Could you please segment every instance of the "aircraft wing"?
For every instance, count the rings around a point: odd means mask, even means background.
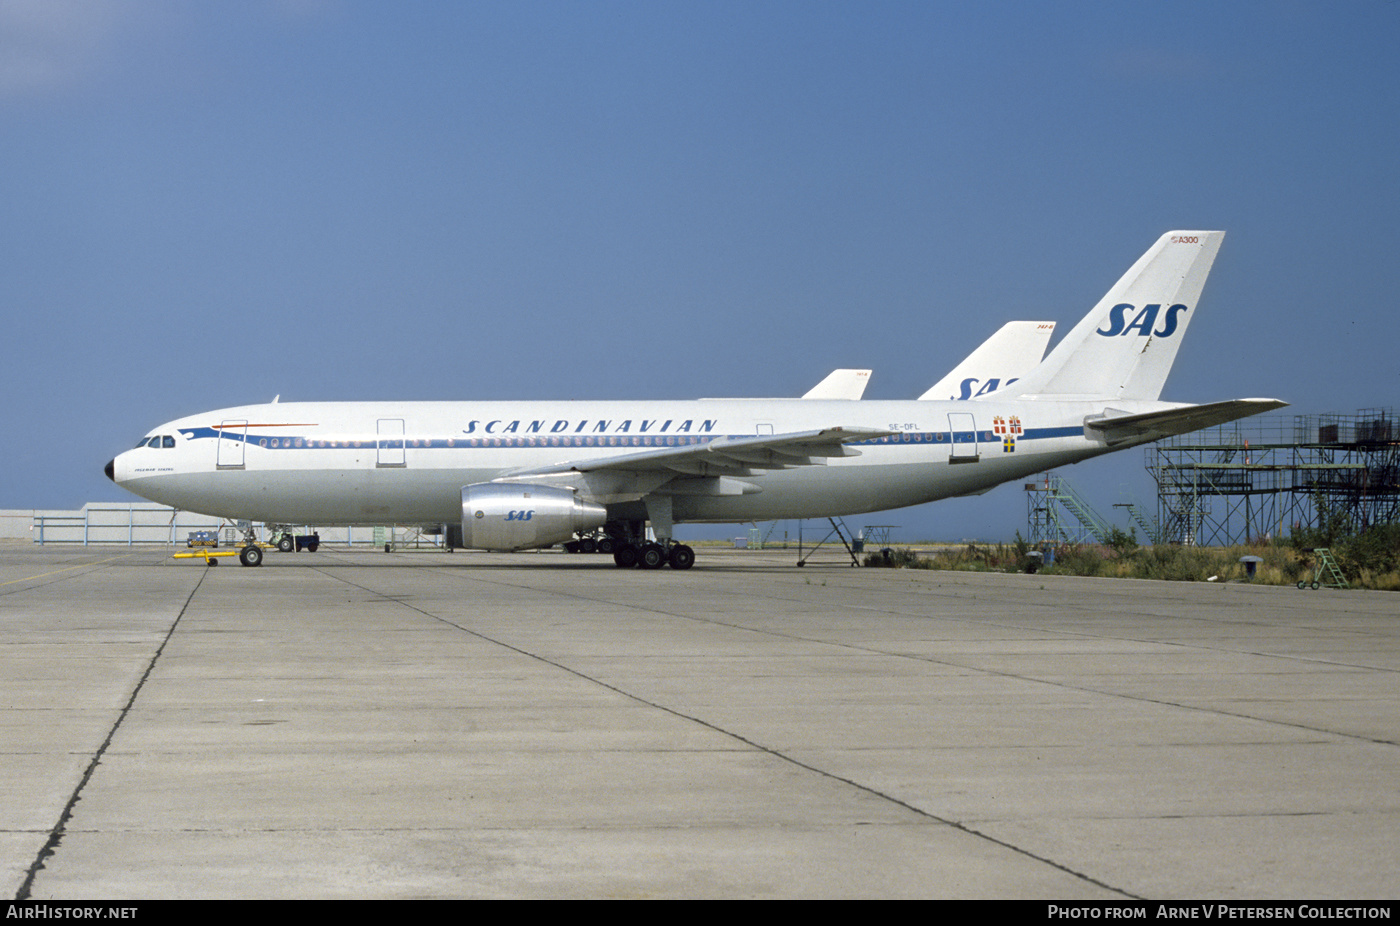
[[[638,499],[664,488],[665,494],[740,495],[760,492],[759,486],[736,479],[763,471],[824,464],[826,458],[857,456],[861,452],[847,445],[853,442],[888,436],[896,432],[869,428],[835,427],[826,429],[749,437],[720,437],[705,443],[649,449],[590,459],[565,462],[546,467],[504,473],[492,481],[499,483],[531,483],[570,487],[587,498],[605,504]]]
[[[638,473],[668,473],[678,475],[751,475],[756,471],[807,465],[822,465],[825,458],[855,456],[861,453],[847,445],[853,442],[888,436],[896,432],[865,428],[834,427],[818,430],[746,437],[722,437],[703,443],[684,446],[656,448],[584,460],[566,462],[547,467],[513,472],[498,477],[498,481],[560,473],[625,472]]]
[[[1087,418],[1084,422],[1086,437],[1101,437],[1110,445],[1126,443],[1142,443],[1221,424],[1241,418],[1284,407],[1289,404],[1275,399],[1248,398],[1135,414],[1119,413],[1110,408],[1101,416]]]

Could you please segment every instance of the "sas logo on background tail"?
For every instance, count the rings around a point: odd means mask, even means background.
[[[1178,325],[1178,315],[1189,310],[1185,304],[1174,304],[1168,307],[1160,329],[1152,330],[1162,309],[1161,304],[1147,304],[1128,322],[1125,315],[1136,308],[1133,304],[1122,303],[1116,305],[1111,309],[1108,329],[1096,329],[1096,333],[1106,337],[1125,336],[1136,330],[1139,336],[1169,337],[1176,332]]]
[[[949,397],[953,400],[966,400],[993,392],[1017,381],[1015,377],[1006,379],[1004,383],[998,378],[989,378],[984,381],[974,377],[962,380],[959,395]],[[976,387],[981,383],[980,389]]]

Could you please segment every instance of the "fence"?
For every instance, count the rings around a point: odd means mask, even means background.
[[[36,544],[118,544],[122,545],[155,544],[184,546],[189,532],[199,530],[218,530],[221,543],[232,543],[239,535],[228,520],[151,503],[90,503],[77,511],[33,511],[29,516],[31,537]],[[398,545],[441,545],[441,536],[424,535],[417,528],[363,527],[317,528],[322,544],[381,545],[389,540]],[[297,533],[310,533],[312,527],[296,528]],[[263,524],[257,523],[261,536],[267,536]],[[7,512],[7,521],[15,520],[15,512]]]

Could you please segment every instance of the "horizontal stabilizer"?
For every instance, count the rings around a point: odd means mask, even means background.
[[[1273,399],[1249,398],[1199,405],[1187,406],[1140,414],[1117,414],[1111,408],[1102,416],[1087,418],[1084,423],[1087,438],[1103,438],[1110,446],[1127,443],[1138,444],[1221,424],[1260,413],[1286,407],[1288,403]]]

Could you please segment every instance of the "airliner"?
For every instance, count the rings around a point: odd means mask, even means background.
[[[672,537],[675,524],[847,516],[978,494],[1037,472],[1282,407],[1276,399],[1248,398],[1195,405],[1158,399],[1224,236],[1221,231],[1172,231],[1162,236],[1033,370],[973,401],[931,398],[901,401],[806,398],[649,401],[279,402],[222,409],[167,422],[106,464],[107,476],[139,496],[181,509],[266,525],[424,525],[447,529],[449,545],[502,552],[547,547],[602,529],[619,567],[690,569],[694,550]],[[239,558],[246,566],[260,565],[264,556],[250,527]]]

